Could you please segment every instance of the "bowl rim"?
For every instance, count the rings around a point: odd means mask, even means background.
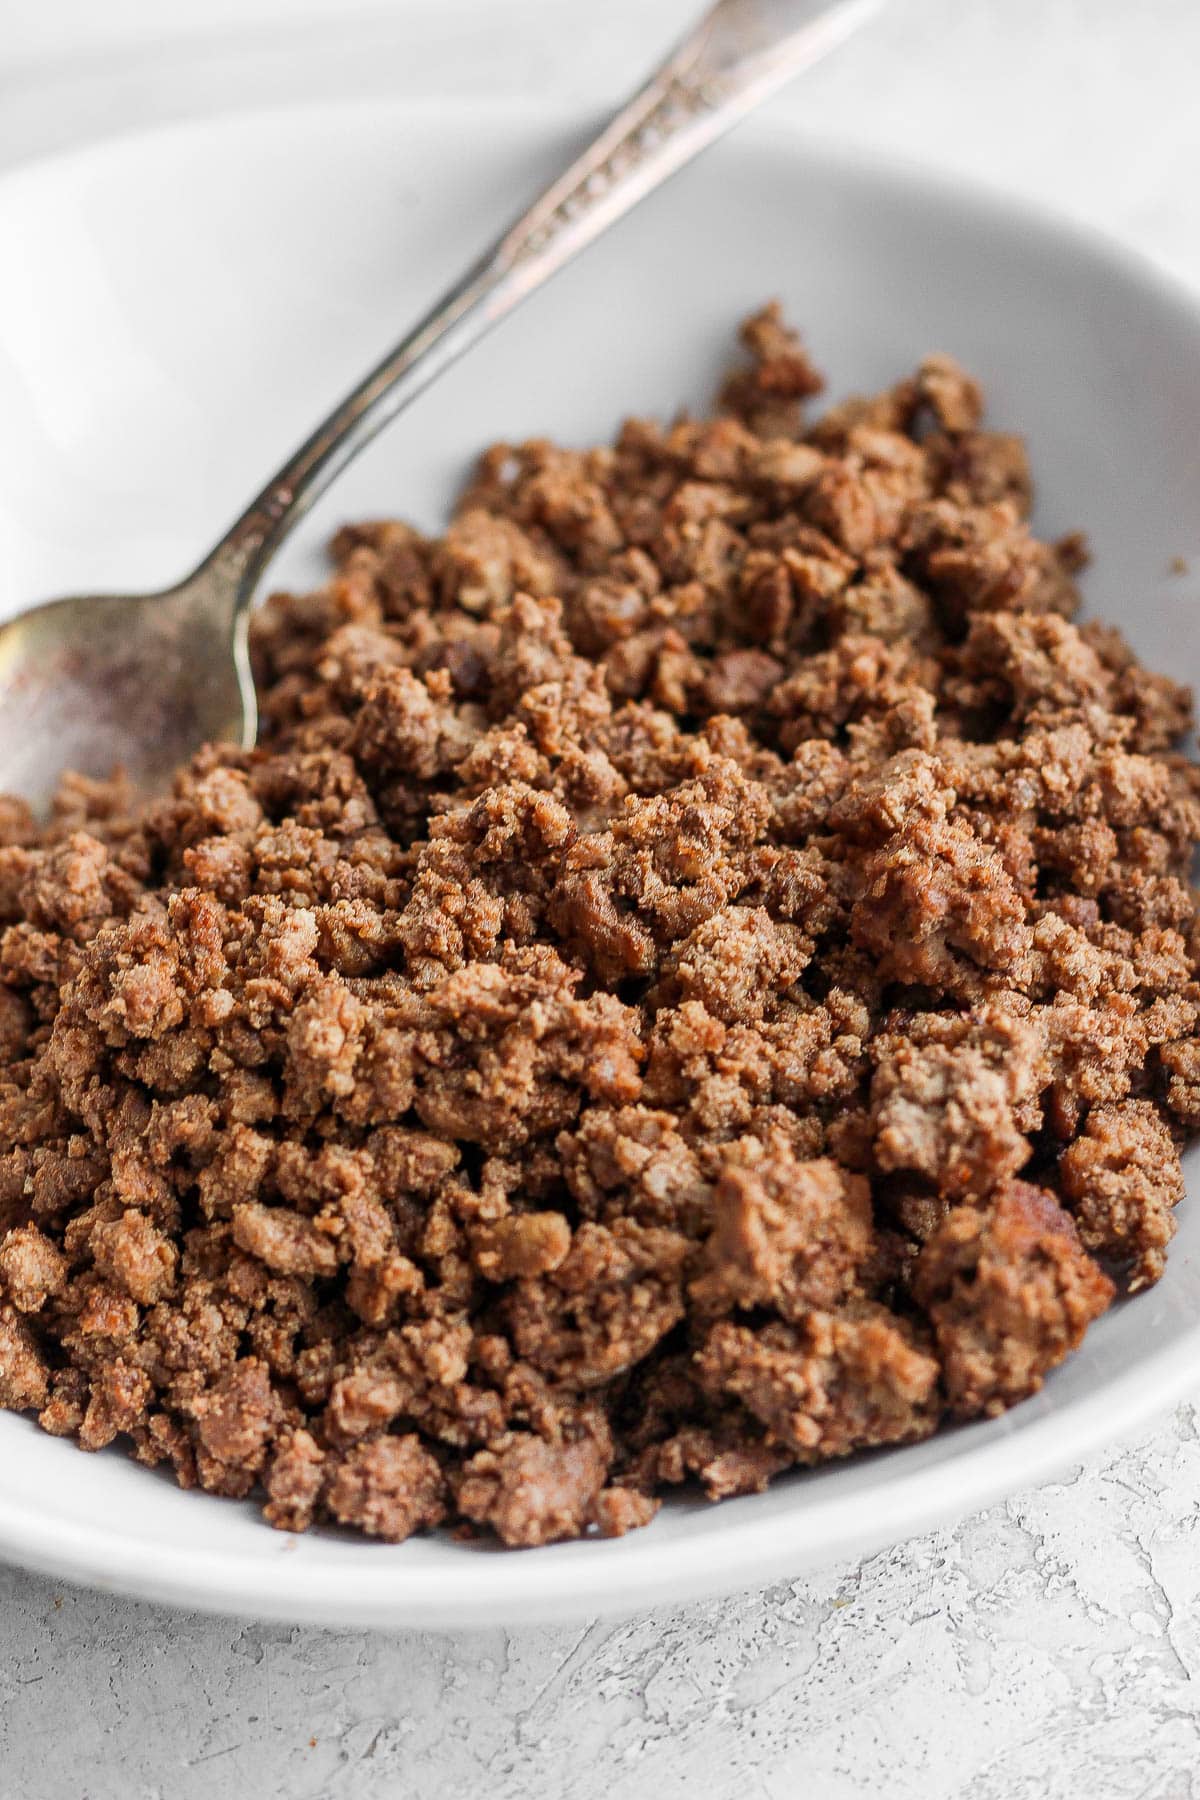
[[[944,1461],[906,1472],[900,1464],[887,1488],[844,1496],[810,1489],[805,1504],[763,1521],[737,1511],[754,1500],[726,1502],[706,1513],[708,1528],[659,1541],[652,1530],[612,1543],[589,1543],[567,1578],[557,1546],[535,1555],[465,1553],[458,1583],[440,1566],[402,1566],[374,1548],[368,1567],[297,1565],[294,1540],[268,1533],[261,1559],[179,1543],[168,1553],[109,1527],[36,1514],[0,1493],[0,1557],[58,1579],[209,1612],[295,1623],[460,1630],[498,1623],[537,1623],[617,1615],[734,1591],[866,1555],[985,1507],[1015,1490],[1035,1486],[1168,1411],[1198,1385],[1185,1347],[1200,1343],[1200,1318],[1185,1337],[1162,1344],[1062,1410],[1029,1401],[1000,1419],[957,1429],[970,1444]],[[895,159],[768,114],[747,120],[734,135],[741,149],[774,156],[790,153],[811,170],[934,207],[944,215],[1021,233],[1040,250],[1072,253],[1105,279],[1126,281],[1200,340],[1200,294],[1139,251],[1045,205],[913,159]],[[588,123],[561,106],[456,98],[414,101],[305,100],[250,107],[130,130],[32,159],[0,174],[0,199],[100,161],[118,161],[165,139],[200,149],[208,139],[300,117],[378,126],[466,119],[537,138],[585,131]]]

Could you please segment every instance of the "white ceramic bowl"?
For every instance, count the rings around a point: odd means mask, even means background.
[[[492,437],[548,433],[581,442],[604,439],[624,413],[705,404],[739,316],[769,295],[780,294],[839,391],[887,383],[933,347],[953,352],[986,381],[994,423],[1028,434],[1046,533],[1086,527],[1096,551],[1088,604],[1123,626],[1143,655],[1181,677],[1200,680],[1198,577],[1170,573],[1172,557],[1200,558],[1200,302],[1114,248],[1010,205],[918,174],[878,168],[760,122],[744,128],[612,233],[437,386],[342,480],[279,565],[283,578],[316,577],[319,545],[338,520],[393,511],[436,525],[472,455]],[[572,132],[507,111],[310,108],[155,133],[37,166],[0,182],[0,535],[4,608],[78,589],[161,584],[183,571],[300,435],[565,154]],[[18,1417],[0,1414],[0,1555],[58,1575],[197,1607],[290,1620],[451,1627],[585,1616],[732,1589],[861,1552],[956,1517],[1085,1456],[1200,1382],[1200,1210],[1185,1202],[1167,1276],[1155,1290],[1105,1317],[1042,1394],[1003,1419],[780,1481],[765,1495],[722,1504],[672,1503],[649,1529],[622,1540],[507,1553],[426,1538],[391,1549],[324,1532],[296,1539],[270,1532],[251,1507],[189,1493],[111,1453],[88,1459]]]

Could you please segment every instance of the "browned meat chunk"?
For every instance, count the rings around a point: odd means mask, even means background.
[[[902,1322],[878,1306],[840,1313],[810,1312],[792,1326],[769,1325],[760,1332],[727,1323],[716,1327],[699,1356],[703,1381],[721,1392],[738,1398],[799,1461],[812,1461],[844,1455],[856,1449],[926,1436],[936,1425],[937,1361],[915,1344]]]
[[[954,1207],[921,1248],[913,1290],[932,1322],[949,1404],[960,1415],[993,1414],[1040,1389],[1045,1374],[1077,1346],[1089,1324],[1108,1307],[1114,1286],[1082,1249],[1072,1221],[1047,1191],[1019,1181],[1008,1181],[985,1206]]]
[[[437,1525],[445,1514],[442,1470],[415,1435],[380,1437],[352,1447],[338,1460],[328,1483],[327,1500],[330,1511],[341,1523],[355,1526],[368,1535],[399,1543],[417,1531]]]
[[[713,1196],[714,1228],[706,1247],[702,1273],[691,1283],[690,1294],[699,1307],[719,1311],[767,1306],[794,1320],[812,1308],[833,1308],[851,1292],[871,1249],[872,1231],[868,1182],[829,1160],[799,1161],[786,1138],[775,1132],[766,1141],[742,1139],[724,1148]]]
[[[1131,1291],[1155,1282],[1164,1271],[1166,1247],[1174,1233],[1173,1208],[1183,1199],[1184,1185],[1177,1147],[1158,1111],[1149,1101],[1128,1101],[1096,1108],[1088,1115],[1081,1133],[1064,1151],[1059,1166],[1063,1194],[1071,1206],[1081,1241],[1091,1253],[1128,1265]]]
[[[575,1436],[551,1443],[529,1433],[514,1433],[495,1448],[479,1452],[466,1463],[457,1490],[457,1505],[465,1517],[491,1527],[506,1544],[528,1547],[577,1536],[601,1508],[601,1492],[611,1458],[611,1447],[606,1430],[595,1425]],[[644,1514],[635,1521],[645,1522]]]

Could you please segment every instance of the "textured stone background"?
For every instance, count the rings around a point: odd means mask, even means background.
[[[738,1598],[586,1629],[520,1630],[452,1637],[291,1630],[174,1614],[0,1569],[0,1797],[4,1800],[465,1800],[625,1800],[804,1795],[816,1800],[1200,1800],[1200,1414],[1191,1407],[1069,1478],[870,1560]],[[464,92],[557,97],[586,109],[616,97],[695,8],[684,0],[174,0],[168,9],[144,0],[0,0],[0,166],[136,124],[293,97]],[[898,155],[958,167],[1108,227],[1200,287],[1199,4],[1178,0],[895,0],[879,25],[777,105],[809,125]]]

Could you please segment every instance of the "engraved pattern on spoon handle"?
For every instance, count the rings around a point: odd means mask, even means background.
[[[720,0],[657,72],[573,164],[500,240],[495,260],[512,270],[529,260],[538,263],[563,239],[574,239],[565,253],[568,257],[801,69],[820,58],[880,7],[884,0]]]
[[[354,456],[406,405],[526,296],[635,204],[793,75],[834,48],[886,0],[717,0],[687,39],[568,169],[540,196],[395,349],[327,418],[259,494],[192,577],[229,596],[236,616],[244,615],[265,565],[289,530]]]

